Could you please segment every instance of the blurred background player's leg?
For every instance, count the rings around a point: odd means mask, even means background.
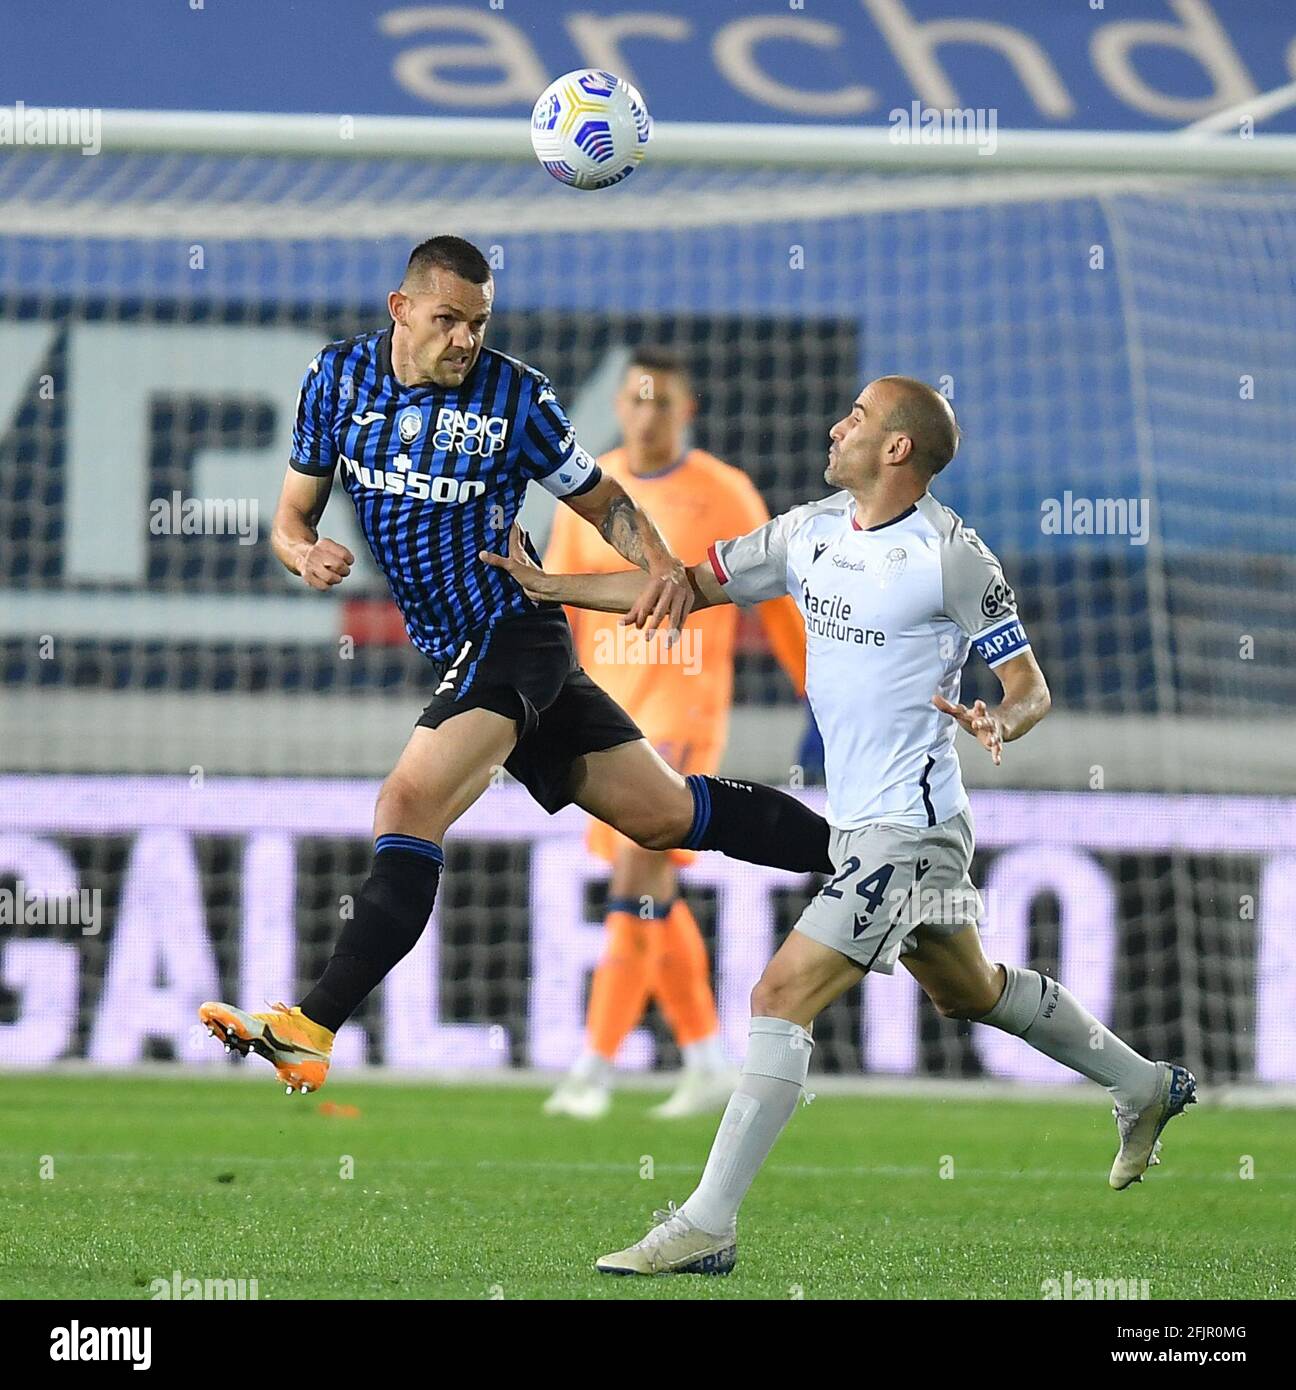
[[[675,850],[668,852],[673,900],[662,922],[654,994],[682,1056],[683,1072],[671,1096],[651,1112],[658,1118],[680,1118],[717,1109],[726,1104],[738,1074],[722,1050],[709,955],[700,930],[688,904],[678,892],[677,870],[692,861],[693,851]],[[704,742],[695,737],[661,745],[664,757],[676,753],[678,770],[686,774],[713,774],[718,770],[724,744],[724,729],[717,729],[713,740]]]
[[[587,1011],[585,1048],[567,1077],[545,1104],[545,1112],[593,1119],[605,1114],[610,1105],[615,1056],[624,1040],[643,1018],[654,986],[661,946],[661,929],[677,888],[667,852],[645,851],[600,822],[592,822],[588,843],[593,852],[613,863],[605,921],[605,949],[592,977]]]
[[[697,922],[683,897],[676,897],[663,923],[656,979],[656,999],[670,1027],[683,1061],[683,1073],[672,1095],[650,1113],[659,1118],[678,1118],[718,1108],[727,1102],[737,1075],[721,1046],[709,956]]]
[[[598,821],[591,824],[590,848],[613,863],[607,908],[605,951],[593,975],[587,1012],[585,1048],[569,1075],[545,1104],[546,1113],[595,1118],[605,1113],[610,1105],[616,1055],[625,1038],[639,1024],[655,996],[683,1057],[684,1071],[673,1095],[652,1113],[668,1118],[715,1108],[724,1103],[732,1089],[733,1073],[721,1048],[708,953],[694,916],[680,895],[674,859],[692,857],[687,851],[647,851]]]

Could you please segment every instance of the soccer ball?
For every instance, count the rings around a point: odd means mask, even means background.
[[[602,189],[628,178],[642,159],[651,134],[652,122],[642,98],[634,87],[609,72],[584,68],[565,74],[546,88],[534,107],[531,123],[531,139],[536,156],[551,175],[567,185],[583,190]]]

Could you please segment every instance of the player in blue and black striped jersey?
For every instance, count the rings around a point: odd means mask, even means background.
[[[550,384],[537,370],[480,344],[490,313],[489,285],[460,280],[465,289],[454,304],[420,300],[401,291],[392,313],[404,315],[394,326],[329,345],[311,364],[299,395],[291,467],[306,480],[339,478],[355,507],[359,525],[403,615],[413,645],[435,662],[458,654],[469,634],[534,608],[515,581],[479,561],[478,553],[506,536],[532,480],[568,503],[599,492],[599,466],[579,445]],[[326,584],[341,574],[336,549],[303,558],[300,545],[316,538],[292,533],[281,558],[310,582]],[[457,684],[467,689],[485,652],[477,646],[463,655]],[[647,527],[640,538],[664,575],[672,572],[667,553]],[[312,508],[323,487],[290,479],[291,497]],[[409,341],[426,320],[426,345]],[[594,519],[605,509],[591,506],[587,513]],[[688,592],[681,588],[676,611]]]
[[[579,444],[548,380],[536,369],[483,346],[495,292],[489,265],[476,248],[459,238],[442,235],[415,247],[399,289],[388,296],[392,326],[324,347],[306,373],[298,402],[292,454],[271,535],[280,562],[317,590],[344,582],[355,560],[350,552],[317,529],[336,476],[351,498],[363,534],[404,617],[410,639],[431,661],[432,697],[377,800],[374,865],[323,975],[299,1006],[252,1015],[224,1003],[205,1004],[200,1017],[229,1046],[266,1056],[290,1089],[313,1090],[324,1082],[334,1033],[417,940],[429,918],[439,880],[444,833],[489,785],[493,767],[503,764],[552,813],[571,801],[649,849],[716,849],[738,858],[799,871],[829,871],[827,823],[792,798],[762,785],[677,774],[658,756],[629,717],[578,667],[562,607],[531,602],[511,574],[482,562],[479,554],[507,547],[528,483],[537,482],[591,523],[620,554],[651,577],[632,617],[678,631],[695,599],[692,583],[648,516]]]

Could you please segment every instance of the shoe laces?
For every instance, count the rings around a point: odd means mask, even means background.
[[[1133,1127],[1140,1117],[1153,1106],[1157,1104],[1160,1097],[1160,1091],[1142,1107],[1123,1106],[1118,1102],[1114,1104],[1112,1113],[1117,1122],[1118,1129],[1123,1139],[1128,1138]]]
[[[655,1210],[653,1216],[654,1225],[639,1244],[642,1249],[649,1250],[668,1238],[685,1233],[690,1228],[687,1219],[673,1201],[668,1201],[667,1208]]]
[[[1141,1109],[1123,1107],[1118,1104],[1114,1106],[1112,1113],[1116,1120],[1119,1134],[1123,1145],[1131,1139],[1136,1125],[1150,1107],[1146,1106]]]

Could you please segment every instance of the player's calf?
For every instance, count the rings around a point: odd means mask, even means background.
[[[335,1032],[376,986],[414,946],[425,927],[432,910],[444,857],[439,845],[413,836],[389,834],[377,838],[372,871],[357,895],[354,918],[345,925],[321,979],[301,1003],[307,1015]]]
[[[679,848],[717,851],[735,859],[799,872],[831,873],[828,822],[795,798],[770,786],[694,774],[682,780],[643,739],[581,757],[573,788],[576,804],[649,850]]]
[[[681,848],[716,850],[738,860],[801,872],[833,873],[829,850],[829,826],[825,820],[793,797],[764,784],[692,774],[686,779],[693,798],[693,820]]]
[[[1162,1079],[1158,1064],[1138,1054],[1094,1017],[1062,984],[1033,970],[1004,965],[1005,984],[998,1002],[978,1021],[1014,1034],[1040,1052],[1107,1088],[1119,1106],[1139,1110],[1151,1103],[1160,1088]]]
[[[947,1018],[966,1021],[984,1021],[1003,995],[1006,982],[1005,968],[987,961],[975,924],[945,924],[926,923],[917,930],[917,947],[901,955],[901,962],[918,983],[938,1013]]]

